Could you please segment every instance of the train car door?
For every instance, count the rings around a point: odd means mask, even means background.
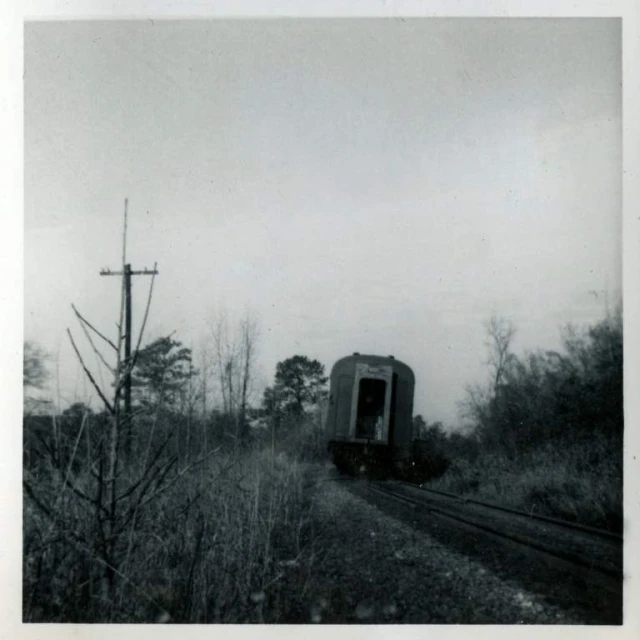
[[[357,363],[356,367],[351,406],[350,429],[351,439],[371,441],[386,444],[388,440],[392,390],[392,367],[387,365],[374,365],[363,363]]]

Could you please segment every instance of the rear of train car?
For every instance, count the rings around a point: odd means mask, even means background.
[[[403,466],[411,457],[413,399],[415,379],[411,368],[391,356],[386,357],[355,354],[336,361],[330,376],[330,394],[325,429],[328,448],[338,469],[351,473],[379,470],[384,472]]]

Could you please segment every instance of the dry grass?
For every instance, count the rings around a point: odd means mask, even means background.
[[[199,467],[175,475],[175,480],[157,499],[140,508],[118,532],[115,598],[107,602],[100,584],[104,571],[100,557],[101,535],[89,503],[68,490],[59,493],[60,482],[53,470],[43,466],[28,479],[37,492],[36,503],[26,491],[24,505],[24,544],[23,615],[25,621],[128,622],[278,622],[286,618],[297,605],[295,594],[303,593],[313,559],[308,504],[304,494],[305,465],[280,453],[265,450],[236,454],[219,452]],[[74,486],[81,488],[90,485],[86,470],[74,475]],[[130,467],[125,474],[135,478],[135,471]],[[282,590],[286,589],[294,593],[283,597]]]
[[[595,432],[589,441],[575,442],[550,442],[535,450],[510,459],[504,455],[484,452],[472,465],[465,459],[455,460],[443,477],[430,483],[429,487],[475,497],[535,513],[555,516],[597,526],[620,530],[622,523],[622,445]]]

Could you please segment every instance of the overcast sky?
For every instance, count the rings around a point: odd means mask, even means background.
[[[329,369],[335,360],[354,351],[397,356],[416,371],[416,413],[454,425],[465,383],[481,380],[485,372],[484,322],[493,312],[511,319],[518,329],[513,350],[558,347],[560,325],[596,322],[621,294],[621,45],[618,19],[482,19],[310,20],[30,23],[25,27],[25,338],[39,342],[57,358],[62,399],[84,399],[88,392],[64,332],[74,326],[72,301],[102,330],[114,334],[119,279],[98,276],[101,267],[119,268],[123,199],[130,198],[128,256],[135,269],[159,265],[148,336],[154,338],[172,331],[199,356],[209,318],[224,309],[233,317],[250,310],[260,319],[260,382],[271,382],[276,362],[298,353],[319,359]],[[134,278],[134,319],[141,319],[148,278]]]

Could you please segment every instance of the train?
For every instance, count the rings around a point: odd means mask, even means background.
[[[415,377],[411,367],[392,356],[362,355],[356,352],[337,361],[331,370],[329,396],[325,425],[327,447],[334,464],[340,471],[351,474],[404,475],[414,465],[413,408]]]

